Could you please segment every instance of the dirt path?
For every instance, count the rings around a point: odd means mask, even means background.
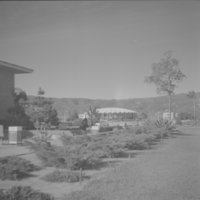
[[[185,128],[181,130],[188,134],[173,139],[165,140],[164,145],[152,150],[140,154],[130,161],[123,164],[119,167],[110,171],[109,173],[105,174],[105,178],[95,181],[85,189],[94,194],[99,194],[107,200],[200,200],[200,128]]]

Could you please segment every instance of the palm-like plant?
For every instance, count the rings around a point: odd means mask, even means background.
[[[196,122],[196,103],[197,95],[195,91],[190,91],[186,94],[188,98],[192,100],[193,106],[193,111],[194,125]]]
[[[93,108],[90,104],[89,109],[88,113],[87,111],[90,121],[91,121],[91,125],[92,125],[96,124],[94,123],[97,122],[99,117],[98,113],[96,109],[98,108],[94,107]]]

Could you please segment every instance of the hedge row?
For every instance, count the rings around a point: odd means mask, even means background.
[[[150,148],[153,143],[157,140],[170,135],[171,130],[174,129],[173,124],[167,122],[161,121],[157,121],[153,123],[148,121],[142,126],[137,127],[130,129],[115,130],[115,131],[103,134],[101,133],[92,136],[86,135],[75,136],[77,137],[69,136],[63,136],[62,141],[64,146],[54,146],[50,144],[48,140],[36,140],[30,144],[35,151],[39,158],[48,166],[52,166],[70,169],[75,170],[82,168],[83,169],[90,169],[99,167],[102,162],[102,158],[112,157],[116,157],[124,154],[128,150],[138,150]]]

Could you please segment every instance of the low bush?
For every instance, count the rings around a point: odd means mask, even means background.
[[[65,161],[63,157],[64,155],[64,149],[63,151],[61,147],[56,147],[51,145],[51,143],[47,140],[42,139],[38,138],[35,138],[35,139],[27,141],[26,144],[29,145],[30,148],[34,150],[39,159],[43,162],[45,166],[50,166],[61,167],[64,165],[64,161]]]
[[[147,141],[148,136],[146,134],[142,133],[140,135],[136,135],[134,138],[134,139],[127,141],[126,145],[125,147],[130,150],[139,150],[148,149],[149,147],[149,143]]]
[[[27,186],[24,187],[20,186],[15,186],[7,190],[1,189],[0,190],[0,199],[3,200],[54,200],[54,199],[51,195],[34,190],[31,187]]]
[[[72,129],[71,132],[74,136],[81,135],[87,134],[85,133],[87,132],[81,129]]]
[[[36,140],[33,144],[32,142],[32,147],[41,160],[48,166],[52,166],[74,170],[85,169],[91,169],[98,168],[102,163],[102,158],[114,157],[118,157],[124,154],[126,150],[138,150],[147,149],[158,140],[165,137],[168,137],[173,127],[171,124],[165,123],[157,123],[148,121],[142,126],[138,126],[134,128],[130,129],[124,129],[112,131],[95,135],[83,135],[69,136],[63,135],[62,140],[63,146],[54,146],[49,143],[48,140]]]
[[[102,196],[102,194],[94,194],[93,192],[85,191],[75,191],[77,192],[73,192],[68,195],[66,195],[61,199],[64,200],[105,200]]]
[[[15,180],[23,178],[29,176],[31,171],[39,170],[39,167],[36,166],[29,161],[25,159],[15,156],[8,156],[0,158],[0,179],[3,180],[7,179],[11,180]]]
[[[106,126],[104,127],[103,125],[101,128],[100,126],[99,132],[108,132],[113,130],[113,127]]]
[[[81,178],[80,173],[81,172],[70,171],[66,171],[57,170],[53,171],[54,172],[48,174],[41,178],[44,180],[50,182],[67,182],[71,183],[75,182],[79,182]],[[85,177],[83,173],[82,176],[83,179]]]
[[[24,130],[22,132],[22,139],[26,139],[31,138],[35,135],[30,131]]]
[[[157,120],[154,122],[156,127],[159,128],[165,128],[165,130],[174,130],[176,127],[173,121],[171,120],[160,119],[158,120]]]
[[[90,138],[86,136],[78,136],[74,137],[70,136],[63,136],[62,140],[64,145],[59,147],[57,146],[53,146],[47,141],[36,140],[35,142],[29,142],[29,144],[36,154],[40,159],[47,166],[53,166],[61,168],[66,168],[72,170],[87,169],[95,168],[99,165],[100,161],[99,157],[93,152],[89,151],[87,148],[87,138]]]

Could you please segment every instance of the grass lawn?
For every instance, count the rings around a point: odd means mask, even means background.
[[[33,176],[23,179],[19,181],[12,181],[8,180],[0,181],[0,188],[4,188],[7,189],[17,185],[26,186],[30,186],[34,189],[39,190],[42,192],[48,193],[52,195],[58,199],[64,195],[77,191],[81,190],[85,190],[85,188],[94,188],[98,185],[98,181],[103,179],[103,182],[107,181],[106,176],[109,174],[115,174],[118,169],[125,163],[132,163],[134,162],[133,158],[139,153],[147,152],[151,152],[154,148],[150,150],[149,149],[145,150],[134,150],[130,152],[132,156],[123,158],[110,158],[104,159],[105,163],[100,169],[96,170],[84,170],[85,175],[92,177],[81,182],[75,183],[58,183],[46,182],[40,178],[44,176],[49,173],[54,171],[56,169],[53,167],[43,167],[41,170],[33,172]],[[0,145],[0,157],[8,156],[12,155],[16,155],[31,161],[34,165],[42,166],[41,161],[37,157],[34,152],[31,151],[27,146],[23,145]],[[51,134],[62,134],[63,131],[51,131],[50,135]],[[94,185],[91,183],[95,183]]]
[[[18,181],[4,180],[0,180],[0,188],[8,189],[9,188],[13,186],[19,185],[24,186],[30,186],[35,189],[39,190],[43,192],[52,194],[55,197],[60,197],[67,193],[82,189],[82,188],[86,183],[87,181],[82,182],[81,184],[79,183],[53,183],[42,180],[40,178],[49,173],[55,170],[55,168],[51,167],[46,167],[41,170],[33,172],[33,176]],[[8,156],[13,155],[17,155],[21,157],[31,161],[33,163],[39,166],[42,166],[40,161],[33,152],[30,151],[26,146],[20,145],[0,145],[0,157]]]
[[[85,170],[84,173],[89,176],[91,177],[91,179],[85,180],[81,183],[55,183],[47,182],[41,179],[40,178],[49,173],[55,170],[55,168],[53,167],[45,167],[41,170],[33,172],[32,174],[33,176],[17,181],[17,180],[13,181],[9,180],[0,180],[0,188],[2,188],[7,189],[13,186],[19,185],[24,186],[30,186],[34,189],[39,190],[42,192],[48,193],[59,199],[61,197],[65,194],[68,194],[75,191],[82,190],[88,183],[92,181],[101,179],[104,175],[104,173],[114,169],[121,163],[131,160],[128,158],[112,158],[110,159],[105,159],[105,165],[99,170]],[[0,157],[15,155],[17,155],[21,157],[31,161],[33,163],[39,166],[43,166],[41,162],[34,153],[29,150],[30,149],[25,146],[21,145],[0,145]]]

